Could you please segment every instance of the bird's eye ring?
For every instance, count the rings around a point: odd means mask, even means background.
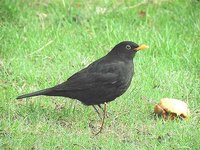
[[[130,45],[126,45],[126,49],[130,50],[131,48],[131,46]]]

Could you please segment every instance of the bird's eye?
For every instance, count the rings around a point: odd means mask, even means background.
[[[131,46],[130,45],[126,45],[126,49],[130,50],[131,48]]]

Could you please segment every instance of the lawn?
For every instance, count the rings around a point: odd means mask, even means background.
[[[196,0],[147,0],[143,1],[119,0],[106,1],[94,0],[85,1],[81,0],[74,1],[62,0],[31,0],[1,0],[0,15],[0,137],[0,149],[193,149],[200,149],[200,143],[200,54],[200,1]],[[111,114],[106,120],[102,133],[96,136],[92,133],[97,131],[100,120],[93,108],[84,106],[78,101],[66,98],[52,97],[36,97],[19,101],[14,99],[19,95],[53,86],[64,81],[73,74],[85,67],[95,60],[107,54],[114,45],[125,40],[130,40],[139,44],[143,43],[149,45],[149,49],[138,53],[134,60],[135,68],[135,74],[131,85],[126,93],[108,105],[108,109]],[[167,97],[181,99],[188,103],[191,113],[190,118],[186,121],[179,120],[167,121],[154,117],[152,113],[154,106],[162,97]]]

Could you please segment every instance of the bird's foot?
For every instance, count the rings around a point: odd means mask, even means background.
[[[108,115],[106,109],[106,105],[108,104],[104,103],[104,108],[100,107],[102,106],[100,105],[97,106],[103,111],[102,114],[103,112],[103,117],[100,116],[102,116],[98,109],[93,105],[92,105],[95,110],[102,121],[100,127],[99,126],[99,131],[93,135],[99,135],[97,134],[101,133],[101,132],[103,129],[104,122],[106,117],[107,119]],[[89,125],[92,129],[93,127],[93,131],[95,128],[93,124],[91,127],[91,124]]]

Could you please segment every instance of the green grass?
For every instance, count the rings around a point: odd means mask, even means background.
[[[0,108],[0,149],[116,149],[199,149],[200,145],[200,92],[200,64],[200,15],[199,11],[200,2],[196,0],[167,0],[163,1],[153,0],[141,2],[141,1],[118,0],[108,1],[93,0],[87,1],[44,0],[35,0],[31,1],[25,0],[2,0],[0,10]],[[100,122],[98,117],[91,107],[87,107],[74,100],[55,97],[36,97],[28,100],[18,101],[14,98],[19,95],[55,85],[64,81],[74,73],[85,67],[95,60],[103,56],[116,44],[124,40],[131,40],[137,43],[144,43],[150,46],[148,50],[138,53],[135,59],[135,75],[130,88],[125,94],[109,104],[108,110],[113,114],[107,119],[102,133],[94,137],[93,132]],[[187,102],[191,111],[191,118],[187,121],[164,121],[160,119],[154,119],[152,115],[154,104],[164,97],[181,99]]]

